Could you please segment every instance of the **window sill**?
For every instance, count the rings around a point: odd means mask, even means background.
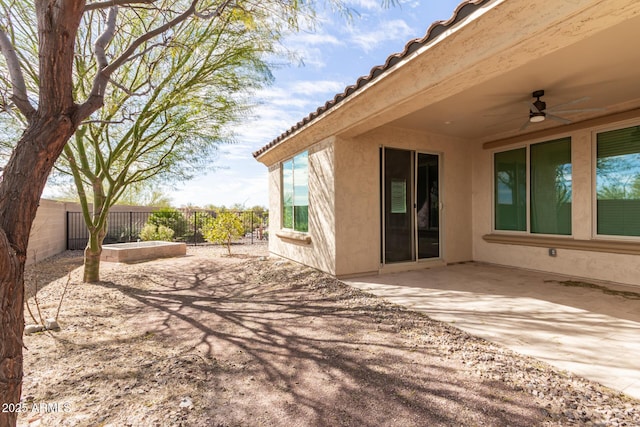
[[[491,243],[515,245],[565,249],[621,254],[640,255],[640,242],[628,242],[608,240],[578,240],[568,237],[553,237],[545,236],[543,237],[526,235],[528,236],[505,235],[493,233],[482,236],[486,242]]]
[[[287,230],[281,230],[276,232],[276,236],[282,239],[305,244],[311,244],[311,237],[306,233]]]

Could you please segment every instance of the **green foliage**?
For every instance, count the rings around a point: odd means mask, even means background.
[[[173,241],[174,231],[171,229],[163,225],[158,226],[150,223],[147,223],[141,231],[140,234],[140,238],[145,241],[152,241],[156,240],[165,241]]]
[[[182,236],[188,228],[188,223],[183,214],[178,210],[170,208],[163,208],[154,212],[149,217],[147,223],[157,227],[164,226],[172,230],[175,236]]]
[[[183,236],[183,239],[195,242],[202,242],[205,240],[203,236],[203,228],[212,222],[214,218],[209,212],[197,210],[188,215],[188,231],[187,229]]]
[[[211,222],[204,226],[202,231],[206,240],[213,243],[225,244],[227,245],[228,253],[231,254],[231,244],[233,240],[237,240],[244,235],[244,229],[241,218],[237,215],[231,212],[222,212]]]
[[[252,232],[259,227],[261,223],[261,219],[255,212],[251,211],[243,211],[240,215],[242,223],[247,232]]]

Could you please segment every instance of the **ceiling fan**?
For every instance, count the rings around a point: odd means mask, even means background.
[[[537,90],[532,93],[532,97],[537,99],[535,101],[529,102],[525,102],[529,107],[529,119],[521,126],[520,131],[524,130],[532,123],[539,123],[544,121],[548,118],[565,124],[569,124],[573,121],[562,117],[557,116],[556,114],[566,114],[582,112],[599,111],[603,111],[603,108],[564,109],[562,108],[589,100],[589,97],[585,97],[554,106],[550,108],[546,109],[546,103],[540,99],[545,94],[544,90]]]

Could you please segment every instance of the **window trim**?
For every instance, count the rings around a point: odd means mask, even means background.
[[[640,236],[611,235],[607,234],[598,234],[597,181],[597,150],[598,134],[627,128],[636,126],[640,126],[640,118],[636,118],[619,122],[599,126],[591,129],[591,195],[592,239],[600,241],[621,242],[636,243],[640,242]]]
[[[295,164],[294,159],[302,154],[306,153],[307,161],[309,161],[309,150],[303,150],[290,157],[285,159],[280,162],[280,216],[280,231],[275,234],[279,237],[290,240],[303,241],[308,244],[310,239],[307,238],[309,232],[308,219],[309,201],[308,194],[309,164],[307,163],[307,230],[305,231],[295,229]],[[292,228],[285,227],[284,213],[285,205],[284,199],[285,195],[284,176],[285,171],[284,166],[287,162],[292,162],[292,178],[293,182],[292,209]]]
[[[564,139],[569,139],[571,151],[572,179],[573,177],[573,170],[575,150],[573,148],[574,139],[572,133],[561,133],[551,137],[547,136],[542,138],[537,138],[526,142],[522,142],[509,146],[501,146],[491,151],[491,235],[496,235],[528,237],[553,238],[564,239],[573,239],[573,197],[574,189],[572,184],[571,232],[568,234],[533,233],[531,230],[531,165],[530,146],[538,144],[552,142]],[[501,230],[496,228],[496,199],[495,176],[496,167],[495,160],[495,154],[519,149],[525,148],[525,158],[526,176],[525,183],[526,187],[525,192],[526,201],[525,214],[525,218],[526,230],[522,231],[516,230]]]

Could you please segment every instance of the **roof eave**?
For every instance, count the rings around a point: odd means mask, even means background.
[[[311,124],[319,120],[325,115],[332,111],[344,101],[361,91],[371,83],[380,79],[389,73],[405,60],[420,49],[432,43],[436,43],[450,29],[467,18],[474,12],[493,0],[465,0],[457,6],[450,18],[445,21],[436,21],[430,25],[424,37],[409,41],[402,52],[390,55],[383,65],[373,67],[368,75],[360,77],[354,85],[347,86],[344,91],[335,95],[333,99],[328,101],[314,112],[310,114],[266,145],[253,153],[254,159],[261,161],[266,153],[287,140],[298,134]]]

